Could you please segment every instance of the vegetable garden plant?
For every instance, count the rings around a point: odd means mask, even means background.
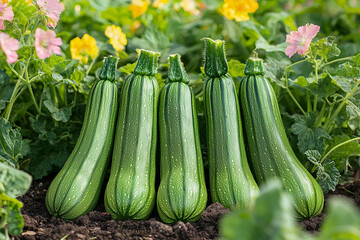
[[[129,1],[69,0],[0,0],[0,239],[20,238],[24,225],[21,208],[27,209],[17,198],[27,192],[33,182],[52,181],[43,202],[51,215],[71,221],[91,211],[101,198],[107,212],[118,222],[126,219],[145,220],[151,215],[168,224],[198,221],[207,205],[217,201],[232,211],[219,221],[219,237],[223,239],[360,239],[360,210],[348,200],[334,199],[325,205],[326,217],[316,237],[305,232],[295,223],[323,213],[324,195],[346,184],[353,184],[360,179],[360,47],[359,23],[360,6],[357,1],[337,0],[293,1],[257,0],[205,0],[133,0]]]

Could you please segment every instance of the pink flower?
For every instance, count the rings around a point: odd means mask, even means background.
[[[62,41],[61,38],[56,38],[56,34],[54,31],[50,30],[45,31],[39,28],[37,28],[35,32],[35,47],[37,54],[37,55],[40,59],[44,59],[50,57],[53,53],[56,54],[60,54],[61,52],[60,46],[62,45]]]
[[[12,6],[7,7],[8,4],[4,4],[4,6],[0,0],[0,28],[1,30],[5,30],[4,22],[3,21],[5,20],[12,21],[14,16],[13,9],[12,11]]]
[[[0,32],[0,47],[5,54],[7,58],[7,62],[10,63],[14,63],[16,62],[18,58],[18,54],[16,52],[19,48],[19,44],[18,40],[15,39],[10,37],[8,34]]]
[[[285,49],[285,53],[290,59],[296,52],[300,55],[302,55],[308,51],[312,40],[317,34],[319,31],[320,27],[316,25],[312,24],[308,25],[308,24],[305,25],[298,28],[298,31],[293,31],[289,33],[291,34],[287,34],[286,38],[286,42],[291,44]]]
[[[40,12],[44,13],[48,18],[48,23],[47,23],[49,27],[55,28],[60,18],[60,15],[64,8],[62,3],[59,2],[59,0],[37,0],[37,3],[40,8]]]

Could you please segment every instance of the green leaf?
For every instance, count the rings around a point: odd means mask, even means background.
[[[350,156],[355,156],[360,155],[360,145],[355,141],[346,144],[340,147],[339,147],[329,155],[329,158],[334,159],[342,159],[347,158]],[[327,150],[329,150],[338,145],[342,143],[351,139],[348,135],[344,134],[342,135],[337,135],[332,138],[332,140],[328,141],[329,146],[328,144]]]
[[[307,78],[305,78],[304,76],[300,76],[294,81],[292,82],[302,87],[306,87],[308,84]]]
[[[31,183],[32,179],[30,175],[24,172],[0,163],[0,218],[0,237],[3,237],[3,239],[10,239],[7,234],[14,235],[19,235],[22,231],[24,224],[20,209],[23,207],[23,204],[14,197],[24,195],[29,188]]]
[[[231,60],[227,62],[229,63],[228,64],[229,70],[228,72],[232,78],[240,77],[244,77],[245,75],[244,70],[246,65],[237,60]]]
[[[255,240],[262,239],[275,240],[288,239],[286,240],[299,239],[308,239],[307,235],[301,232],[294,220],[294,211],[291,200],[288,194],[284,192],[279,182],[268,182],[261,190],[260,196],[257,199],[253,208],[237,210],[223,218],[220,222],[220,232],[223,240],[236,240],[240,239]]]
[[[359,65],[353,62],[344,62],[346,63],[339,64],[336,68],[335,74],[346,77],[351,78],[359,77],[360,75],[360,70]]]
[[[308,150],[303,154],[305,154],[310,162],[317,166],[321,165],[320,164],[320,162],[321,154],[318,152],[320,151],[314,150]]]
[[[70,78],[73,82],[76,82],[72,86],[75,90],[80,92],[81,93],[86,93],[90,90],[89,86],[88,86],[85,84],[83,82],[85,74],[85,72],[78,69],[75,69]]]
[[[169,37],[159,30],[156,26],[151,24],[147,27],[144,35],[140,38],[135,37],[128,43],[128,47],[132,48],[147,49],[151,49],[152,51],[156,51],[161,53],[161,60],[166,61],[166,56],[169,51],[171,48],[171,43]]]
[[[347,113],[350,118],[356,118],[360,117],[360,100],[358,100],[354,98],[352,98],[353,101],[347,100],[346,105],[346,109]],[[356,103],[352,102],[355,101],[356,101]]]
[[[313,94],[318,96],[320,98],[326,98],[335,93],[337,90],[336,82],[327,74],[325,74],[320,78],[319,78],[318,82],[313,82],[309,84],[306,88],[310,90]]]
[[[263,49],[267,52],[277,52],[275,51],[281,52],[285,52],[285,48],[290,44],[286,43],[286,42],[275,45],[272,45],[267,42],[260,34],[259,37],[255,44],[257,49]]]
[[[162,74],[160,73],[156,73],[155,76],[154,76],[157,81],[159,86],[159,87],[160,92],[162,88],[165,84],[165,79],[162,78]]]
[[[125,75],[129,75],[132,74],[136,66],[137,62],[133,62],[135,63],[131,63],[124,65],[126,66],[122,66],[119,70],[121,72],[127,74]]]
[[[286,67],[291,64],[291,62],[287,56],[283,53],[277,52],[272,52],[268,53],[264,63],[265,73],[265,77],[271,81],[282,87],[284,87],[284,83],[283,78]]]
[[[352,89],[350,79],[347,77],[337,75],[333,76],[332,76],[329,74],[328,76],[333,80],[333,84],[334,83],[341,89],[345,92],[347,93],[351,92]]]
[[[32,56],[32,53],[34,49],[34,47],[28,46],[24,46],[20,48],[17,52],[18,56],[19,56],[19,60],[26,61]]]
[[[5,209],[8,213],[8,219],[7,217],[8,222],[7,223],[9,235],[18,235],[21,233],[24,226],[23,217],[21,213],[20,209],[22,206],[22,204],[11,204],[9,207],[9,205],[5,207]]]
[[[11,6],[13,7],[14,16],[16,17],[16,21],[19,28],[21,28],[20,25],[22,25],[24,26],[29,23],[29,20],[37,10],[35,6],[32,3],[31,5],[26,2],[27,1],[19,0],[12,0],[14,1],[9,1]]]
[[[32,150],[29,156],[31,159],[29,171],[35,179],[40,179],[61,168],[69,156],[68,144],[65,142],[58,142],[57,145],[50,145],[47,141],[43,140],[39,140],[32,144],[31,147]],[[57,136],[55,135],[51,138],[55,138],[59,141]]]
[[[340,177],[340,173],[338,169],[336,168],[335,163],[334,161],[330,161],[317,168],[317,176],[316,180],[317,180],[325,195],[330,189],[334,191],[338,183]]]
[[[2,110],[6,108],[6,105],[7,101],[1,100],[0,101],[0,113],[1,111]]]
[[[19,235],[22,231],[23,226],[24,226],[23,218],[20,211],[20,208],[22,208],[23,204],[19,201],[14,198],[8,196],[3,192],[1,193],[0,194],[0,203],[1,209],[0,207],[1,213],[0,211],[1,216],[0,223],[0,235],[1,239],[10,239],[8,235],[8,234],[13,235]]]
[[[7,75],[5,71],[0,70],[0,111],[6,107],[6,103],[10,100],[15,84],[11,82],[10,81],[10,76]]]
[[[360,212],[358,208],[348,199],[340,198],[334,198],[330,199],[328,208],[327,215],[320,229],[320,232],[318,238],[320,240],[360,240]]]
[[[13,198],[18,196],[23,195],[27,192],[30,187],[32,179],[30,175],[25,172],[8,166],[2,163],[0,163],[0,186],[1,184],[4,186],[5,190],[5,194]]]
[[[299,115],[294,115],[293,118],[295,122],[291,127],[291,131],[297,136],[298,140],[297,146],[298,146],[300,153],[304,153],[308,150],[316,150],[321,153],[323,153],[325,149],[325,139],[331,139],[330,135],[321,127],[315,127],[316,115],[313,113],[309,113],[311,114],[305,116]]]
[[[329,36],[325,38],[323,38],[321,39],[316,42],[311,44],[310,51],[311,51],[313,56],[317,55],[316,54],[321,57],[326,61],[331,58],[333,58],[339,56],[341,52],[336,43],[335,42],[335,37],[333,36]]]
[[[359,65],[360,67],[360,53],[358,53],[358,54],[352,57],[352,61],[354,61],[358,67]]]
[[[11,125],[8,121],[3,118],[0,118],[0,162],[1,162],[13,167],[17,167],[21,158],[28,153],[29,150],[27,142],[23,140],[21,135],[19,129],[13,129]]]
[[[55,72],[55,73],[52,74],[52,78],[57,81],[59,81],[63,80],[63,76]]]
[[[113,4],[114,0],[112,0],[111,5],[111,6],[106,9],[107,10],[101,12],[101,18],[107,20],[108,20],[113,23],[117,23],[119,27],[120,26],[128,25],[129,26],[133,23],[134,19],[132,18],[131,13],[128,8],[127,6],[117,7]],[[120,1],[124,1],[122,0],[117,0]],[[98,0],[96,1],[100,1],[102,0]]]
[[[60,108],[60,109],[55,107],[53,103],[49,100],[45,100],[44,103],[45,107],[48,109],[51,114],[52,117],[57,121],[67,122],[70,118],[71,112],[72,107],[66,107]]]
[[[40,179],[49,174],[60,169],[64,164],[75,144],[77,139],[71,134],[76,134],[76,137],[81,128],[81,124],[77,124],[78,128],[69,128],[69,123],[65,124],[66,128],[58,127],[53,127],[53,121],[51,117],[38,116],[37,118],[30,118],[31,125],[32,129],[31,133],[32,133],[31,151],[28,157],[31,159],[29,167],[29,171],[35,179]]]
[[[93,8],[100,10],[105,10],[109,7],[111,2],[113,1],[110,0],[89,0],[90,3]]]

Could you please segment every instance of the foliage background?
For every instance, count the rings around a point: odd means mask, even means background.
[[[260,0],[258,9],[248,21],[237,22],[226,18],[218,11],[224,1],[216,0],[198,1],[199,14],[195,15],[184,10],[180,0],[171,1],[162,8],[157,8],[151,5],[144,14],[134,19],[129,9],[130,1],[108,0],[63,0],[65,8],[55,31],[63,41],[61,56],[54,55],[45,60],[35,59],[29,63],[29,70],[33,76],[38,76],[37,80],[31,83],[35,97],[41,109],[40,115],[30,100],[30,93],[25,89],[15,103],[9,121],[22,134],[16,138],[23,143],[17,150],[21,153],[15,160],[10,157],[2,161],[9,162],[30,172],[36,180],[59,170],[75,145],[82,123],[87,95],[92,84],[96,79],[103,62],[103,57],[116,54],[120,57],[118,73],[119,87],[133,69],[137,56],[136,49],[141,48],[161,52],[159,72],[156,76],[161,86],[166,82],[168,67],[167,56],[174,53],[181,54],[184,65],[191,78],[191,85],[196,95],[203,152],[206,167],[206,151],[202,96],[202,88],[205,78],[202,71],[203,59],[203,44],[200,38],[207,37],[225,40],[231,75],[237,87],[244,76],[243,69],[247,58],[256,52],[265,62],[267,73],[266,77],[271,81],[276,92],[289,138],[297,155],[308,169],[321,180],[322,175],[326,190],[332,189],[338,182],[340,173],[346,181],[359,166],[360,146],[355,142],[349,143],[326,156],[331,148],[345,141],[359,136],[360,120],[360,99],[356,84],[359,80],[360,57],[348,57],[360,52],[359,16],[360,8],[358,1],[352,0],[294,0],[290,1]],[[286,34],[307,23],[312,23],[320,26],[320,32],[313,42],[329,36],[335,36],[324,40],[312,49],[322,51],[321,63],[318,70],[319,78],[315,79],[313,58],[287,69],[288,65],[304,59],[297,55],[290,59],[284,54]],[[86,64],[71,59],[70,41],[76,37],[82,37],[86,33],[96,39],[100,55]],[[5,111],[17,78],[11,71],[1,55],[0,72],[0,110]],[[104,33],[105,28],[110,25],[120,26],[126,35],[128,42],[124,51],[118,52],[112,47]],[[33,10],[19,0],[14,0],[10,3],[16,7],[16,23],[22,26],[34,14]],[[19,50],[24,62],[29,56],[29,47],[24,46]],[[306,112],[301,112],[288,94],[289,89]],[[348,60],[326,65],[328,61],[344,57]],[[327,115],[331,117],[330,126],[326,126]],[[339,112],[333,118],[333,113],[342,104]],[[288,87],[285,83],[285,70],[288,78]],[[20,69],[23,65],[19,64],[14,67]],[[16,38],[16,32],[10,33]],[[135,29],[137,23],[140,27]],[[328,181],[332,182],[326,187]]]

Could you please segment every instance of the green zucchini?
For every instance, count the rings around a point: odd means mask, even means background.
[[[237,95],[233,81],[228,73],[228,67],[225,55],[224,45],[224,41],[216,40],[205,38],[205,72],[208,77],[205,83],[204,90],[204,97],[207,138],[209,167],[210,189],[211,195],[213,202],[219,202],[228,208],[236,206],[243,207],[251,205],[259,193],[258,187],[251,173],[247,160],[241,121],[240,114],[240,110]]]
[[[322,211],[324,200],[323,193],[317,182],[298,160],[291,147],[286,134],[281,117],[276,97],[272,88],[268,81],[264,77],[263,60],[250,58],[247,62],[245,69],[246,78],[241,82],[240,89],[240,100],[242,107],[242,115],[244,120],[245,130],[249,152],[249,161],[253,171],[255,178],[260,185],[271,179],[277,179],[281,181],[284,187],[292,196],[294,200],[297,213],[299,219],[303,219],[312,217],[318,214]]]
[[[207,194],[201,153],[195,102],[195,98],[188,84],[189,78],[181,64],[180,57],[178,54],[169,56],[170,66],[168,83],[163,88],[160,93],[159,100],[159,124],[160,146],[160,183],[157,196],[157,207],[160,218],[163,222],[172,224],[178,221],[188,222],[198,220],[206,206],[207,200]]]
[[[110,213],[114,219],[118,220],[129,219],[134,219],[138,220],[147,218],[150,214],[154,206],[155,200],[155,161],[157,130],[157,111],[158,93],[159,89],[157,81],[154,76],[157,71],[157,61],[159,53],[142,50],[140,50],[139,58],[133,74],[127,78],[121,92],[121,103],[117,122],[110,177],[105,192],[105,205],[106,211]]]
[[[118,89],[115,83],[115,74],[117,62],[117,57],[109,57],[105,61],[100,74],[100,80],[94,83],[90,92],[87,105],[82,129],[74,149],[63,167],[51,183],[46,195],[46,205],[50,214],[68,220],[72,220],[86,214],[94,208],[98,200],[101,190],[102,184],[108,164],[112,149],[118,103]]]

